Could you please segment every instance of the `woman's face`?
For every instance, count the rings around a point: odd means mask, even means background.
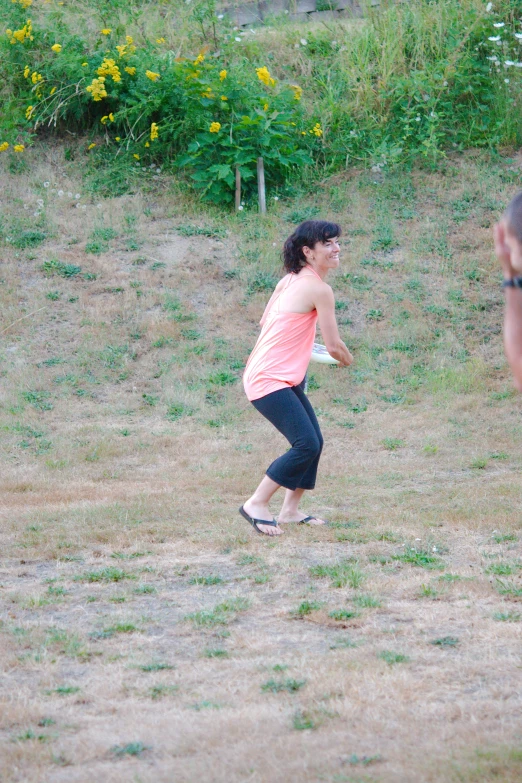
[[[334,237],[323,242],[318,241],[312,249],[308,248],[303,248],[307,260],[312,263],[325,269],[336,269],[339,265],[340,248],[338,237]]]

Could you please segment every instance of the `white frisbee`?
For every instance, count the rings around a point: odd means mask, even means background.
[[[339,361],[337,360],[329,354],[325,346],[317,343],[314,343],[311,360],[319,363],[330,364],[334,364],[338,365]]]

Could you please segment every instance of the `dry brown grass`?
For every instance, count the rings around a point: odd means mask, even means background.
[[[3,782],[78,781],[309,781],[393,783],[516,783],[522,776],[520,746],[521,510],[519,400],[512,395],[499,334],[502,306],[487,224],[514,187],[508,181],[518,161],[452,160],[445,176],[415,172],[414,217],[400,218],[400,199],[386,196],[399,247],[388,253],[370,250],[382,211],[364,174],[325,182],[323,197],[347,205],[328,209],[347,229],[343,272],[372,277],[372,289],[356,289],[338,277],[334,287],[353,325],[344,327],[357,359],[352,374],[313,367],[317,388],[311,392],[327,441],[317,489],[307,498],[305,509],[326,515],[333,523],[328,529],[287,527],[281,541],[256,537],[236,512],[284,441],[245,402],[239,383],[220,385],[218,373],[238,374],[256,335],[265,293],[246,295],[247,287],[257,272],[275,271],[275,247],[289,230],[283,205],[262,224],[255,215],[221,221],[230,230],[227,239],[179,236],[179,224],[218,225],[168,198],[169,181],[159,182],[157,192],[105,201],[103,210],[85,196],[86,211],[74,209],[40,187],[48,179],[57,190],[66,171],[73,193],[82,193],[81,179],[57,148],[48,148],[25,177],[5,174],[6,224],[24,218],[23,205],[45,193],[45,226],[53,235],[36,249],[2,247],[2,329],[26,313],[46,307],[1,335],[2,533],[0,656],[2,663],[0,738]],[[41,262],[53,257],[99,275],[93,282],[42,276]],[[313,566],[334,566],[345,560],[362,574],[360,585],[335,587],[330,578],[314,576]],[[118,232],[105,253],[86,255],[85,244],[100,225]],[[468,192],[474,195],[468,218],[455,223],[451,205]],[[297,691],[263,692],[268,681],[306,681]],[[141,247],[128,251],[126,215],[137,215],[132,234]],[[166,296],[177,297],[186,321],[164,308]],[[338,609],[354,614],[337,621],[329,614]],[[114,753],[134,742],[137,755]],[[370,321],[366,313],[380,308],[383,320]],[[479,281],[464,274],[477,268]],[[366,257],[382,266],[360,264]]]

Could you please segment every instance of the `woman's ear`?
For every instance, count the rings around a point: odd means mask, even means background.
[[[302,249],[302,251],[306,259],[308,259],[312,258],[313,255],[313,251],[307,246],[303,246]]]

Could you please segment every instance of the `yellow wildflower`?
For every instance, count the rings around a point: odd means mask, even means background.
[[[18,145],[14,145],[13,150],[18,153],[24,151],[25,147],[23,144],[16,144]]]
[[[101,65],[97,70],[98,76],[111,76],[114,82],[121,82],[121,74],[119,68],[116,64],[114,59],[105,57]]]
[[[2,152],[8,149],[9,147],[9,143],[5,141],[0,144],[0,152]]]
[[[275,86],[275,79],[272,78],[267,68],[265,66],[256,69],[256,72],[259,79],[262,82],[266,85],[271,87]]]
[[[87,62],[83,62],[82,65],[82,67],[87,67],[88,65],[88,63]]]
[[[151,142],[147,141],[144,146],[148,148],[149,146],[150,148],[150,143]]]
[[[105,28],[100,31],[101,33],[102,34],[107,36],[111,34],[112,30],[111,28]]]
[[[323,135],[323,132],[321,128],[320,123],[316,123],[314,127],[309,131],[309,133],[314,135],[319,138]]]
[[[112,112],[108,114],[110,122],[114,122],[114,115]]]
[[[30,19],[28,19],[25,25],[21,29],[13,31],[9,29],[6,30],[6,34],[10,39],[10,44],[23,43],[26,38],[30,40],[34,40],[32,33],[32,23]]]
[[[32,5],[33,0],[18,0],[19,4],[25,9],[26,9],[31,5]],[[16,0],[12,0],[13,3],[15,3],[18,1]]]
[[[197,65],[203,62],[205,58],[203,54],[204,53],[200,53],[196,59],[194,60],[194,64]]]
[[[222,102],[223,101],[228,101],[228,97],[223,95],[221,97]]]
[[[132,45],[133,43],[133,38],[131,36],[127,35],[126,38],[126,42],[128,45]]]
[[[193,78],[195,79],[199,77],[200,73],[199,69],[189,73],[186,78],[187,80]]]
[[[214,97],[214,96],[210,88],[211,87],[208,87],[205,92],[201,93],[204,98],[210,99]]]
[[[294,96],[295,100],[299,101],[301,99],[302,93],[303,91],[301,87],[297,85],[290,85],[291,88],[294,92]]]
[[[219,132],[221,128],[221,124],[218,122],[212,122],[209,128],[209,132],[212,133],[217,133]]]
[[[30,68],[27,64],[24,69],[24,77],[27,78],[29,77],[30,73],[31,73]]]
[[[136,71],[136,68],[134,67],[125,67],[125,69],[124,70],[131,75],[135,75]]]
[[[147,78],[154,82],[158,80],[160,78],[160,74],[156,72],[150,71],[152,70],[146,70],[145,74]]]
[[[34,106],[30,105],[27,108],[25,113],[26,119],[30,119],[34,109]]]
[[[58,53],[61,51],[62,47],[62,45],[55,43],[51,48],[54,52]]]
[[[88,150],[89,150],[93,149],[96,145],[96,143],[92,143],[88,146]]]
[[[305,136],[307,135],[305,131],[303,131],[302,130],[301,135]]]
[[[268,111],[269,107],[268,103],[265,103],[263,107],[263,111]]]
[[[100,101],[107,96],[107,92],[105,88],[105,77],[102,76],[98,78],[94,78],[92,82],[85,90],[91,94],[94,101]]]
[[[165,38],[163,37],[161,37],[156,39],[156,43],[160,44],[164,44],[165,42]]]
[[[140,155],[135,153],[134,155],[133,153],[133,156],[135,159],[139,161],[140,159]]]
[[[56,91],[56,86],[54,86],[50,91],[50,93],[48,94],[53,95]]]
[[[117,142],[121,141],[121,137],[117,136],[116,135],[115,139]]]
[[[219,76],[221,81],[223,81],[227,76],[227,70],[224,69],[220,71]]]
[[[35,71],[31,75],[31,80],[33,84],[37,84],[39,82],[43,79],[42,75]]]
[[[125,56],[127,47],[125,46],[127,45],[118,45],[115,47],[118,52],[120,58],[122,58]]]
[[[105,125],[108,122],[106,121],[114,122],[114,116],[112,112],[107,115],[103,116],[100,121],[101,121],[101,123]]]
[[[154,121],[151,125],[150,134],[150,139],[153,140],[157,139],[159,134],[158,129],[158,125]]]

